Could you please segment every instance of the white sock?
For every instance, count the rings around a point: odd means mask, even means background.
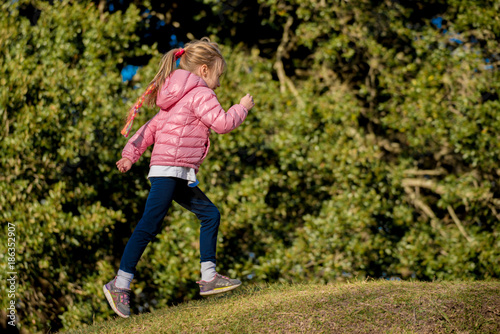
[[[133,279],[134,275],[135,274],[128,273],[121,270],[119,270],[117,274],[116,282],[115,283],[116,287],[123,289],[130,289],[130,285]]]
[[[204,281],[208,281],[206,282],[213,280],[216,274],[216,269],[215,271],[216,264],[210,261],[206,261],[201,263],[201,273],[202,277],[201,280]]]

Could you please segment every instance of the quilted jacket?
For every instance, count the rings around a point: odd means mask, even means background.
[[[241,125],[249,111],[241,104],[233,105],[226,113],[220,104],[213,90],[209,88],[203,79],[189,71],[177,69],[166,80],[158,94],[156,103],[161,109],[156,115],[139,129],[129,140],[122,152],[122,157],[130,159],[134,164],[148,147],[154,143],[150,165],[191,167],[198,171],[209,150],[210,144],[209,137],[211,129],[220,134],[227,133]]]

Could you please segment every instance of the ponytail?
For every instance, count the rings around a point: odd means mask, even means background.
[[[134,119],[145,101],[146,105],[153,106],[156,104],[157,95],[165,81],[174,70],[177,59],[179,57],[184,53],[184,49],[172,49],[163,56],[160,62],[159,70],[144,92],[130,109],[127,118],[126,123],[121,131],[121,134],[128,138]]]

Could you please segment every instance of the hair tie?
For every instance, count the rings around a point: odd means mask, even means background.
[[[174,60],[177,61],[185,52],[185,51],[182,47],[180,50],[176,52],[174,56],[175,56]]]

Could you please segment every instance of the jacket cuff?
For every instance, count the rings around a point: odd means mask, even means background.
[[[124,151],[126,150],[122,151],[122,158],[126,158],[129,159],[134,165],[138,160],[140,158],[136,158],[136,156],[135,156],[128,151]]]

